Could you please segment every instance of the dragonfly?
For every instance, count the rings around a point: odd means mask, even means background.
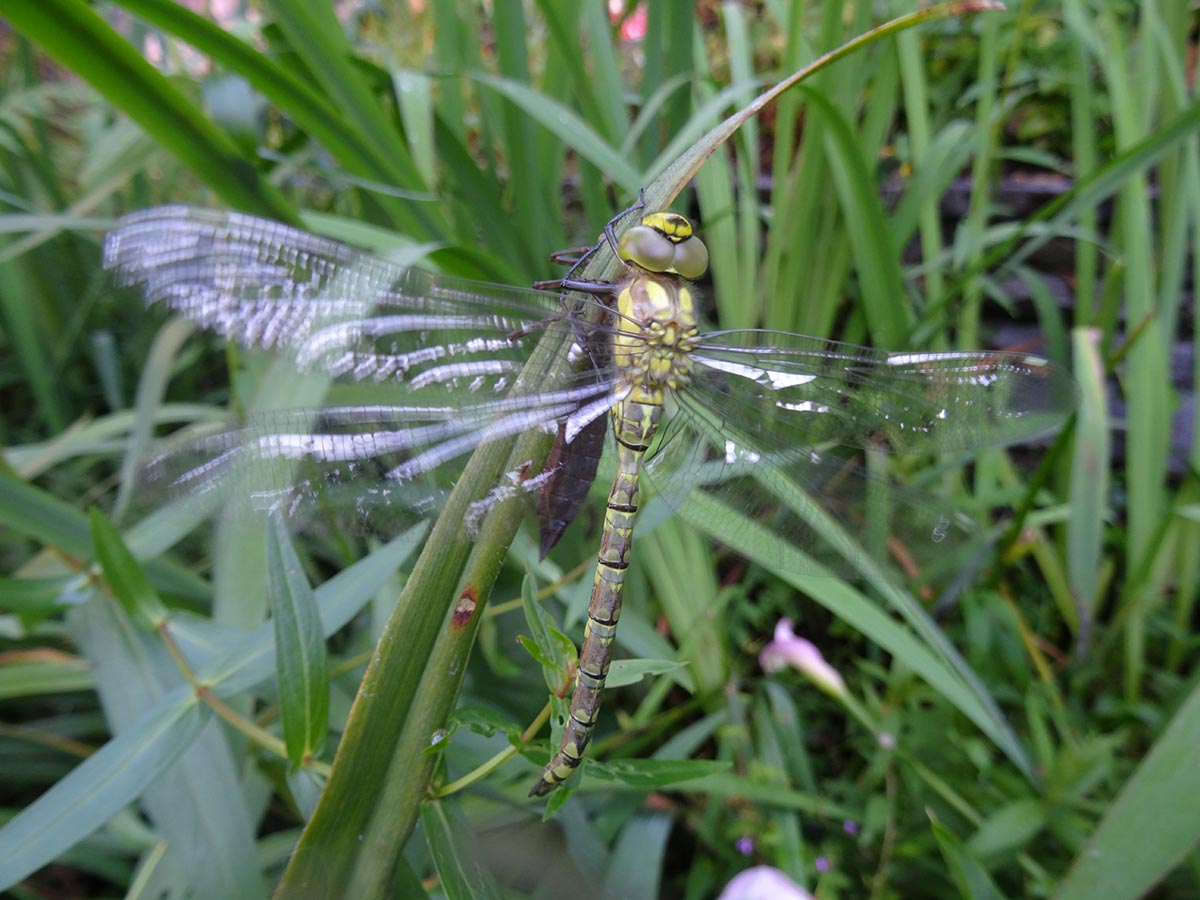
[[[166,308],[243,347],[285,355],[296,369],[326,376],[346,401],[312,408],[257,413],[208,433],[189,433],[155,450],[142,470],[140,490],[152,497],[183,498],[268,512],[298,524],[331,510],[352,524],[383,532],[438,514],[463,456],[488,442],[512,442],[533,428],[555,438],[547,462],[524,461],[472,502],[461,526],[470,533],[497,501],[536,493],[544,553],[579,510],[605,452],[615,459],[572,699],[560,742],[530,793],[546,796],[578,770],[594,732],[613,651],[643,484],[648,481],[669,506],[682,508],[702,494],[752,529],[760,557],[787,567],[797,546],[822,561],[849,562],[902,534],[909,549],[923,545],[938,551],[953,538],[946,514],[897,494],[889,502],[890,517],[876,516],[865,500],[880,483],[855,460],[858,453],[951,454],[1026,440],[1058,429],[1075,404],[1075,384],[1063,367],[1023,352],[891,352],[796,334],[756,329],[702,330],[703,298],[696,282],[706,274],[709,253],[686,216],[646,209],[643,200],[617,216],[561,280],[530,288],[476,282],[402,265],[283,224],[243,214],[177,206],[148,209],[123,218],[105,240],[105,263],[123,284],[139,288],[148,304]],[[609,284],[575,277],[583,262],[606,246],[620,263],[619,277]],[[846,528],[831,530],[813,510],[827,510]]]

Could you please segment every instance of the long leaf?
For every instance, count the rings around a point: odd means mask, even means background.
[[[5,4],[4,14],[16,28],[83,79],[142,126],[159,144],[200,177],[226,204],[253,213],[299,225],[295,212],[283,197],[259,172],[256,161],[243,155],[233,140],[216,126],[161,73],[152,66],[87,5],[79,0],[15,0]]]
[[[49,862],[109,820],[137,797],[193,744],[210,715],[189,687],[179,687],[163,696],[156,704],[143,710],[139,718],[0,829],[0,886],[9,886]],[[315,591],[322,618],[322,634],[327,637],[346,625],[412,551],[424,536],[424,528],[415,528],[331,579]],[[235,643],[220,648],[220,655],[197,669],[197,677],[219,697],[231,697],[268,679],[273,672],[275,642],[270,624],[261,626]]]
[[[214,62],[239,75],[274,106],[286,114],[310,137],[321,144],[348,172],[366,179],[410,189],[423,189],[425,185],[412,166],[404,166],[405,158],[389,155],[383,145],[375,144],[360,128],[348,128],[337,106],[313,86],[209,20],[180,4],[161,0],[121,0],[121,6],[145,21],[169,32],[211,58]],[[382,196],[379,201],[393,213],[393,223],[412,233],[422,234],[422,222],[434,220],[433,213],[423,208],[419,216],[404,203]]]
[[[267,582],[276,642],[276,665],[284,734],[290,762],[297,766],[306,758],[319,755],[324,747],[328,725],[329,703],[329,680],[324,641],[315,597],[282,522],[276,515],[268,519],[266,547]]]
[[[1101,896],[1140,897],[1176,866],[1200,841],[1200,804],[1191,801],[1200,794],[1200,768],[1197,764],[1197,749],[1200,745],[1200,687],[1193,686],[1190,694],[1122,790],[1080,853],[1054,896],[1056,900],[1082,900]]]

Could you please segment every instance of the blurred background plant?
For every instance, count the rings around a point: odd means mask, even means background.
[[[820,897],[1017,896],[1194,897],[1199,890],[1200,698],[1196,685],[1200,496],[1197,479],[1195,295],[1200,184],[1196,3],[1030,2],[894,34],[826,69],[748,123],[702,170],[676,208],[695,214],[712,252],[710,321],[724,327],[773,327],[887,347],[1031,349],[1071,365],[1082,387],[1077,421],[1052,447],[989,451],[973,461],[893,460],[896,478],[937,489],[992,526],[993,547],[925,602],[938,625],[920,633],[881,612],[908,583],[860,592],[838,579],[787,580],[712,550],[686,523],[668,519],[640,540],[619,641],[622,655],[690,663],[609,693],[595,756],[606,762],[547,826],[523,795],[535,763],[514,759],[468,790],[428,798],[401,860],[384,866],[398,896],[714,896],[739,869],[769,863]],[[305,2],[178,4],[133,0],[95,9],[75,0],[13,1],[0,25],[0,227],[0,442],[0,561],[0,750],[4,779],[0,880],[19,896],[188,890],[199,896],[261,896],[283,869],[326,771],[270,744],[288,689],[271,681],[271,632],[256,631],[273,578],[269,556],[232,532],[162,553],[182,536],[122,521],[123,537],[170,611],[173,638],[198,670],[236,643],[243,662],[206,673],[240,731],[215,725],[150,625],[139,631],[108,598],[141,583],[86,507],[109,502],[155,430],[287,402],[289,379],[264,361],[230,352],[214,372],[212,346],[162,322],[100,275],[99,237],[119,213],[166,201],[228,206],[284,220],[437,270],[518,285],[546,276],[550,251],[592,239],[604,222],[721,118],[770,83],[914,4],[456,2],[345,3],[331,11]],[[527,572],[547,608],[578,638],[595,543],[583,521],[542,564],[524,534],[509,552],[463,686],[455,728],[425,762],[443,787],[504,751],[546,702],[541,672],[513,642]],[[341,604],[329,648],[331,732],[340,735],[364,665],[398,592],[412,542],[365,548],[343,538],[298,544],[319,603]],[[831,698],[794,675],[762,673],[756,657],[785,616],[841,676],[846,692]],[[662,768],[621,781],[621,759],[662,759]],[[670,760],[712,761],[706,776],[682,782]],[[960,648],[967,664],[947,668],[943,644]],[[309,754],[330,761],[334,739]]]

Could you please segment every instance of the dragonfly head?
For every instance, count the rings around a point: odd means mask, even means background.
[[[619,237],[618,254],[621,260],[651,272],[678,275],[689,280],[700,278],[708,268],[708,251],[703,242],[695,235],[691,222],[683,216],[669,212],[660,212],[646,215],[639,224],[629,228]]]

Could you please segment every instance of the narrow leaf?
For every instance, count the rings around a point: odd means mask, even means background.
[[[1135,897],[1143,895],[1195,848],[1200,838],[1200,804],[1194,801],[1200,794],[1200,768],[1197,764],[1197,749],[1200,745],[1200,687],[1194,687],[1166,729],[1110,807],[1086,846],[1081,850],[1055,896],[1057,900],[1080,900],[1097,897]]]
[[[15,27],[141,125],[144,130],[206,183],[226,204],[250,212],[298,224],[293,210],[280,192],[258,172],[257,163],[243,155],[233,140],[209,120],[174,84],[119,35],[89,5],[77,0],[15,0],[5,4],[5,16]]]
[[[192,689],[182,686],[171,691],[94,754],[0,829],[0,891],[29,875],[86,837],[140,796],[195,740],[209,718],[207,707],[198,702]],[[342,628],[421,542],[427,529],[421,524],[322,585],[316,592],[321,608],[323,633],[327,636]],[[274,647],[270,626],[263,624],[219,659],[199,670],[196,676],[220,697],[230,697],[271,677]]]
[[[100,827],[118,811],[140,795],[147,785],[160,776],[197,737],[208,718],[207,709],[192,699],[190,690],[180,689],[174,693],[174,704],[163,706],[96,752],[0,829],[0,892],[47,864]]]
[[[320,754],[325,744],[328,726],[329,702],[329,680],[324,640],[314,594],[303,572],[300,562],[279,516],[270,516],[266,529],[267,588],[271,607],[276,647],[276,665],[284,734],[289,760],[295,765]]]
[[[674,660],[664,659],[635,659],[631,660],[617,660],[612,663],[606,681],[606,688],[615,688],[637,683],[647,676],[652,676],[670,672],[683,668],[685,664]]]
[[[89,515],[96,555],[108,585],[128,616],[146,630],[153,631],[162,625],[167,619],[167,611],[150,582],[122,540],[118,531],[96,507],[89,509]]]
[[[493,880],[473,854],[477,843],[453,803],[445,800],[433,800],[422,804],[420,817],[434,862],[447,897],[451,900],[499,900],[502,895]]]
[[[931,827],[948,868],[958,888],[959,896],[973,900],[1004,900],[1004,894],[999,890],[991,879],[982,863],[964,847],[957,837],[938,821],[933,820]]]
[[[1073,333],[1074,369],[1081,391],[1081,400],[1076,423],[1076,437],[1070,477],[1071,502],[1068,523],[1067,557],[1068,575],[1080,618],[1086,623],[1092,617],[1098,597],[1108,496],[1110,449],[1110,426],[1106,390],[1105,369],[1100,348],[1101,334],[1097,329],[1080,329]]]

